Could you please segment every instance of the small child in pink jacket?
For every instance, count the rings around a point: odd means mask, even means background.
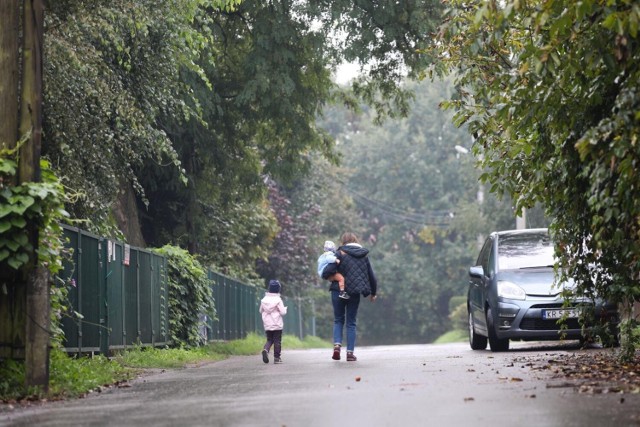
[[[274,346],[274,364],[282,363],[281,356],[281,344],[283,328],[283,315],[287,313],[287,308],[280,297],[281,285],[278,280],[270,280],[269,284],[268,291],[262,299],[260,305],[259,312],[261,313],[267,340],[262,351],[262,358],[264,363],[269,363],[268,354],[272,345]]]

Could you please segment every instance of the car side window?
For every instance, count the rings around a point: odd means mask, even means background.
[[[483,268],[487,277],[493,277],[495,272],[495,264],[496,266],[495,257],[495,252],[493,249],[493,245],[491,244],[488,249],[488,253],[489,253],[487,265],[485,268],[483,265]]]
[[[490,277],[492,273],[489,269],[491,264],[490,260],[493,256],[492,252],[492,240],[490,238],[486,240],[484,245],[480,253],[476,264],[482,266],[484,271],[484,275]]]

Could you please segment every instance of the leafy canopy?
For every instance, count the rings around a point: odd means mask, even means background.
[[[456,123],[467,125],[475,138],[474,152],[488,171],[483,177],[496,192],[510,194],[520,209],[539,201],[545,206],[553,224],[564,274],[578,280],[580,293],[629,302],[640,296],[637,280],[640,269],[640,203],[635,195],[640,185],[640,177],[637,172],[640,153],[637,138],[639,127],[640,52],[638,42],[639,5],[625,0],[596,1],[547,0],[543,2],[517,0],[464,2],[455,0],[450,2],[438,40],[430,52],[441,59],[432,71],[441,74],[455,72],[459,89],[457,96],[446,105],[456,110]]]

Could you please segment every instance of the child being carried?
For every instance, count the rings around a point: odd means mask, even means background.
[[[333,282],[334,281],[338,282],[339,288],[339,297],[345,299],[350,299],[349,295],[345,291],[345,283],[343,275],[337,272],[340,260],[336,253],[336,247],[333,241],[325,241],[323,249],[324,249],[324,253],[318,258],[318,269],[317,269],[319,277]]]

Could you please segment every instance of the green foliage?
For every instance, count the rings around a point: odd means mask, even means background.
[[[43,395],[40,388],[28,389],[24,387],[24,379],[25,375],[24,362],[6,359],[0,362],[0,400],[4,401],[28,398],[44,398],[55,399],[81,396],[92,390],[121,381],[127,380],[133,377],[134,372],[103,356],[71,358],[63,352],[55,349],[50,353],[50,374],[49,391],[47,395]]]
[[[43,152],[51,158],[63,181],[75,196],[68,206],[73,217],[89,221],[84,228],[110,235],[118,233],[108,219],[121,187],[133,186],[142,202],[146,202],[145,193],[140,181],[145,163],[162,164],[177,171],[178,181],[185,182],[178,155],[166,133],[160,117],[174,116],[182,118],[197,117],[198,107],[189,87],[181,80],[180,71],[189,70],[210,86],[198,61],[202,51],[213,41],[209,33],[198,31],[193,22],[205,7],[231,11],[238,1],[204,1],[200,0],[174,1],[113,1],[91,0],[84,2],[53,2],[46,15],[47,23],[45,38],[45,111]]]
[[[75,397],[83,395],[92,390],[118,382],[131,379],[135,372],[102,355],[90,357],[81,357],[73,358],[68,356],[60,350],[51,351],[49,395],[60,397]]]
[[[55,278],[62,268],[62,261],[65,256],[63,231],[59,223],[69,215],[64,209],[64,203],[67,199],[62,185],[51,169],[48,161],[40,159],[41,182],[26,182],[15,186],[17,171],[17,148],[13,150],[0,149],[0,267],[6,280],[19,280],[21,270],[25,268],[34,252],[29,233],[36,231],[38,236],[37,263],[47,268],[50,278],[54,278],[51,287],[51,318],[50,327],[52,344],[57,347],[65,337],[60,324],[62,313],[66,310],[66,284],[57,282]]]
[[[18,398],[23,396],[27,393],[24,387],[25,381],[25,375],[24,364],[20,361],[9,359],[0,360],[0,399],[5,400],[9,400]]]
[[[430,84],[405,82],[405,86],[416,93],[416,100],[407,118],[375,126],[375,113],[365,111],[365,115],[340,128],[337,118],[330,117],[332,127],[342,131],[336,136],[340,141],[340,150],[345,168],[337,171],[334,178],[343,199],[352,198],[360,223],[357,229],[365,246],[371,248],[371,260],[379,282],[379,298],[376,304],[362,304],[359,325],[365,343],[404,343],[429,342],[449,329],[449,301],[452,296],[462,294],[467,281],[467,271],[478,251],[478,237],[499,228],[513,228],[514,216],[511,207],[488,196],[478,203],[478,173],[473,166],[473,159],[457,152],[454,145],[469,146],[469,137],[450,123],[451,115],[438,108],[439,103],[451,94],[452,86],[448,81]],[[349,220],[350,212],[341,212],[342,203],[323,208],[336,210],[333,227]]]
[[[213,352],[228,355],[246,355],[257,354],[264,345],[265,339],[262,335],[258,335],[257,333],[251,332],[244,339],[225,342],[211,342],[209,345]]]
[[[260,335],[252,332],[248,334],[244,339],[225,342],[213,342],[209,344],[209,348],[215,353],[229,355],[252,355],[259,354],[264,345],[266,339],[264,335]],[[331,344],[317,337],[308,336],[301,340],[296,336],[285,334],[282,341],[283,351],[290,349],[321,348],[331,348]]]
[[[463,304],[466,304],[466,299],[467,299],[466,295],[457,295],[459,296],[454,296],[450,298],[449,303],[449,312],[453,312],[457,307]]]
[[[51,399],[82,396],[90,391],[131,379],[142,369],[159,368],[167,369],[178,368],[221,360],[231,355],[257,355],[264,344],[265,337],[251,332],[245,339],[225,342],[218,342],[196,348],[180,348],[162,349],[137,346],[119,353],[110,359],[103,356],[83,357],[71,357],[59,350],[52,350],[50,358],[51,379],[49,395],[36,394],[36,390],[28,390],[24,388],[24,363],[12,360],[0,360],[0,402],[34,397]],[[283,349],[330,348],[331,344],[316,337],[307,336],[302,340],[292,335],[283,335]]]
[[[183,367],[189,364],[195,364],[220,360],[224,357],[222,354],[210,351],[209,347],[203,346],[201,347],[188,349],[184,348],[168,348],[164,349],[149,347],[135,347],[122,352],[115,356],[115,360],[124,366],[134,368],[159,368],[166,369]]]
[[[553,222],[552,227],[558,247],[562,277],[573,277],[578,284],[577,293],[588,296],[597,295],[627,305],[640,297],[637,281],[640,271],[640,203],[635,195],[640,182],[636,169],[640,154],[637,138],[639,131],[640,50],[637,30],[640,10],[635,3],[626,1],[551,1],[542,3],[511,0],[503,2],[452,2],[431,53],[441,57],[435,72],[455,72],[459,91],[447,105],[456,110],[455,122],[466,124],[475,138],[474,150],[486,169],[483,179],[491,185],[493,191],[512,196],[518,210],[540,202]]]
[[[468,328],[468,311],[465,297],[465,301],[452,309],[450,315],[449,313],[449,318],[451,322],[451,327],[455,330],[461,330],[466,332]]]
[[[390,0],[372,2],[358,1],[315,0],[307,2],[310,15],[321,27],[319,31],[329,36],[326,43],[332,54],[336,56],[336,62],[347,61],[360,65],[362,76],[354,82],[352,89],[355,94],[362,101],[374,109],[377,122],[386,116],[397,117],[407,115],[413,95],[403,84],[406,78],[417,78],[425,69],[432,59],[427,55],[422,54],[430,42],[441,16],[442,2],[430,0],[405,0],[401,2]]]
[[[215,303],[206,270],[195,257],[189,254],[186,250],[168,245],[154,251],[167,258],[169,291],[169,336],[173,345],[179,347],[197,347],[204,344],[204,338],[200,335],[199,330],[203,323],[201,316],[205,315],[215,319]]]
[[[468,332],[465,330],[459,329],[447,332],[438,337],[433,343],[436,344],[443,344],[459,342],[464,342],[468,340]]]
[[[45,160],[41,160],[42,182],[27,182],[17,185],[13,185],[17,175],[17,149],[9,150],[2,148],[0,152],[0,268],[18,270],[28,263],[31,255],[35,250],[30,240],[28,223],[38,231],[40,239],[37,250],[38,262],[47,267],[51,274],[57,273],[61,267],[60,253],[62,249],[61,235],[63,231],[57,222],[67,215],[63,208],[64,192],[62,187],[57,179],[49,169],[49,164]]]
[[[170,243],[185,247],[222,271],[254,281],[253,261],[266,258],[278,228],[266,202],[265,173],[283,183],[306,173],[316,153],[335,161],[332,139],[314,123],[326,103],[335,100],[353,102],[353,97],[335,89],[330,73],[343,59],[368,64],[364,79],[355,86],[355,93],[373,103],[381,114],[405,113],[409,94],[399,83],[405,72],[418,75],[429,62],[416,50],[425,44],[441,10],[439,1],[412,0],[401,5],[388,1],[376,5],[356,4],[345,0],[301,2],[281,1],[161,1],[89,0],[81,2],[62,0],[48,7],[46,32],[44,152],[51,158],[65,185],[75,197],[67,205],[73,217],[87,222],[83,227],[107,236],[120,233],[109,216],[121,190],[132,186],[138,194],[144,238],[154,247]],[[348,34],[342,41],[333,34]]]
[[[640,323],[637,317],[632,319],[626,319],[621,322],[620,327],[620,333],[621,337],[620,341],[621,349],[621,357],[623,360],[630,361],[635,360],[635,351],[640,345]]]
[[[313,197],[296,197],[294,204],[287,193],[295,193],[293,188],[288,189],[280,187],[274,182],[269,182],[269,197],[270,205],[278,222],[279,230],[273,243],[271,253],[266,260],[257,262],[257,271],[266,279],[279,279],[283,285],[282,294],[299,297],[307,294],[309,279],[315,276],[315,266],[307,260],[317,258],[319,247],[312,247],[310,236],[319,234],[320,226],[318,219],[320,208],[317,202]],[[307,192],[306,196],[310,196]]]

